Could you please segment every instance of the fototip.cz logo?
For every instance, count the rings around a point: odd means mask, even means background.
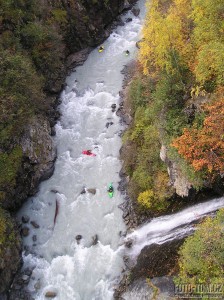
[[[218,283],[214,284],[179,284],[175,285],[175,297],[181,299],[224,299],[224,284],[222,283]]]

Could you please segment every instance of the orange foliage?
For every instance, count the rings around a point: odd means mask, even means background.
[[[189,129],[185,128],[181,137],[177,138],[173,141],[172,146],[176,148],[179,154],[183,156],[193,167],[197,171],[202,170],[206,170],[210,173],[218,172],[219,173],[224,173],[224,98],[222,98],[217,101],[205,106],[206,116],[203,123],[203,127],[201,129],[191,128]]]

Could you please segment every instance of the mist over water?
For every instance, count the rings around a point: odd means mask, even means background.
[[[36,300],[45,299],[46,291],[53,291],[57,293],[56,300],[86,300],[97,299],[108,300],[113,298],[113,288],[119,279],[124,266],[122,256],[122,251],[117,251],[122,243],[121,234],[126,229],[122,218],[122,212],[117,206],[125,200],[117,189],[121,164],[119,157],[119,150],[121,146],[120,132],[123,129],[116,114],[111,108],[111,104],[119,105],[119,92],[122,87],[123,75],[120,73],[124,66],[136,56],[137,49],[135,45],[140,38],[140,33],[144,12],[144,1],[139,1],[137,6],[141,7],[141,15],[137,18],[130,12],[123,16],[123,20],[130,17],[132,21],[116,29],[104,43],[105,52],[99,53],[97,48],[91,53],[84,65],[78,68],[66,79],[67,85],[61,96],[62,102],[60,106],[61,117],[56,126],[55,142],[57,147],[57,159],[55,165],[55,171],[52,177],[41,184],[38,194],[34,197],[29,199],[18,214],[19,220],[24,215],[28,215],[31,221],[35,221],[40,227],[35,229],[30,223],[30,235],[24,239],[24,246],[29,248],[30,254],[24,253],[24,268],[34,268],[28,288]],[[107,187],[111,181],[115,189],[114,197],[110,199],[107,193]],[[96,156],[92,157],[81,154],[83,149],[91,149]],[[95,194],[88,192],[81,194],[84,189],[95,189]],[[58,207],[58,214],[54,225],[56,202]],[[93,241],[97,234],[98,243],[93,246]],[[76,235],[81,235],[82,239],[77,243]],[[128,57],[124,53],[127,49],[131,52]],[[106,123],[110,123],[107,129]]]

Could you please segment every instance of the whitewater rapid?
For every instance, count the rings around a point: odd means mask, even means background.
[[[125,26],[117,27],[104,44],[105,51],[99,53],[96,49],[91,53],[83,66],[77,68],[66,80],[67,86],[60,97],[62,101],[60,106],[61,118],[55,127],[56,131],[55,142],[57,149],[57,157],[54,174],[49,180],[41,183],[38,194],[29,199],[18,214],[19,221],[26,214],[37,226],[26,224],[30,230],[29,236],[24,238],[24,247],[27,251],[23,253],[24,268],[33,269],[28,288],[35,300],[43,300],[47,291],[56,292],[56,300],[109,300],[113,298],[113,288],[120,278],[124,265],[121,252],[117,250],[122,243],[122,235],[126,230],[122,217],[122,211],[117,207],[125,200],[117,189],[121,164],[119,157],[119,150],[121,146],[120,134],[123,129],[116,114],[111,108],[112,103],[118,107],[120,101],[119,92],[122,88],[123,75],[120,73],[124,66],[136,56],[137,49],[135,44],[140,38],[140,33],[144,12],[144,0],[139,0],[138,5],[141,9],[140,17],[135,17],[130,11],[122,17],[124,21],[128,18],[132,18],[132,22],[125,22]],[[107,193],[107,187],[110,182],[114,184],[115,192],[114,197],[110,199]],[[91,149],[97,156],[91,157],[82,154],[82,149]],[[58,206],[58,213],[54,225],[56,205]],[[127,49],[131,52],[128,57],[124,53]],[[75,238],[79,235],[82,237],[79,241]],[[89,193],[86,189],[93,189]]]

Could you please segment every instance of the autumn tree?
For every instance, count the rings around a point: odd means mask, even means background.
[[[199,84],[204,85],[206,81],[212,81],[216,84],[224,84],[224,34],[223,19],[224,9],[224,5],[223,0],[219,0],[215,1],[211,0],[192,0],[192,14],[191,16],[194,24],[194,28],[192,34],[192,39],[195,50],[196,56],[195,54],[194,64],[192,70],[194,73]]]
[[[224,99],[222,96],[219,100],[213,101],[211,105],[206,105],[204,109],[206,114],[203,124],[202,128],[198,129],[194,127],[190,128],[184,128],[183,135],[173,140],[172,146],[176,148],[179,154],[185,158],[193,167],[196,171],[203,170],[209,173],[224,173]]]
[[[175,58],[176,53],[178,53],[183,57],[186,63],[190,57],[191,49],[191,45],[189,41],[190,23],[188,16],[190,14],[191,8],[190,2],[186,0],[174,0],[173,3],[168,10],[168,12],[165,16],[159,6],[159,1],[155,0],[148,9],[148,13],[146,17],[146,22],[143,31],[143,35],[144,39],[141,43],[140,54],[139,59],[143,66],[144,72],[146,75],[148,72],[152,73],[152,70],[165,69],[170,72],[172,68],[170,61],[173,56]]]

